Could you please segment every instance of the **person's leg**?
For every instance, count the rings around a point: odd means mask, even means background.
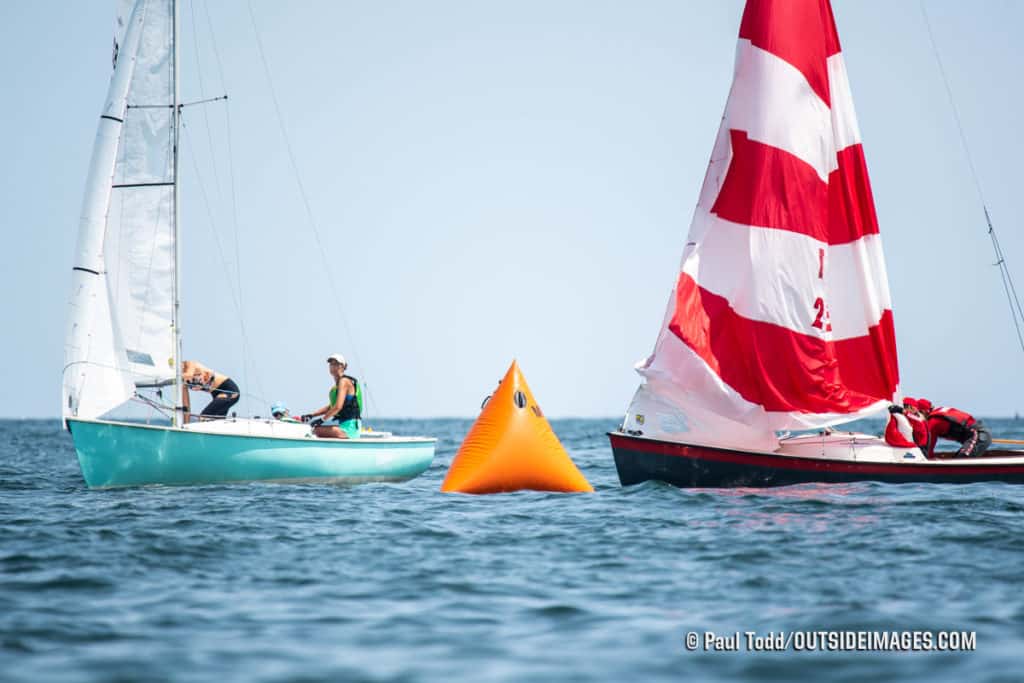
[[[207,406],[200,412],[200,417],[222,417],[226,416],[228,408],[231,406],[226,399],[218,398],[213,398]]]
[[[338,427],[345,433],[348,438],[357,439],[360,437],[361,423],[360,419],[353,419],[342,422]]]
[[[349,437],[338,427],[330,425],[320,425],[322,426],[315,427],[313,431],[315,436],[319,438],[330,438],[345,439]]]
[[[225,415],[227,414],[227,410],[234,406],[238,402],[240,398],[240,393],[236,392],[234,394],[230,394],[223,399],[227,402],[227,408],[223,410],[225,410]]]
[[[217,387],[211,392],[212,400],[199,415],[209,417],[223,417],[227,416],[229,409],[238,402],[240,395],[240,389],[233,379],[227,378]]]
[[[970,438],[966,441],[960,451],[960,455],[967,457],[977,457],[983,455],[991,445],[991,435],[987,428],[979,424],[972,430]]]
[[[233,395],[215,394],[213,399],[203,410],[200,415],[202,417],[223,417],[227,416],[229,409],[238,402],[239,398],[237,393]]]
[[[960,449],[958,455],[962,457],[977,457],[985,453],[991,444],[991,435],[987,428],[979,423],[971,432],[970,436]]]

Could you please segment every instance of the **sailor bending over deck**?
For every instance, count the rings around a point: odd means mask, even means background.
[[[309,421],[317,437],[326,438],[359,438],[361,426],[361,404],[357,379],[345,374],[347,363],[341,354],[332,354],[327,360],[329,372],[334,380],[334,384],[329,393],[329,404],[319,410],[302,416],[304,422]]]
[[[961,447],[956,454],[957,457],[976,457],[981,455],[990,447],[992,439],[991,434],[981,421],[958,409],[945,407],[935,407],[926,399],[919,399],[917,403],[927,417],[930,437],[927,458],[936,457],[934,451],[936,442],[940,437],[961,443]],[[937,457],[944,457],[940,453]]]
[[[237,384],[227,376],[210,369],[195,361],[184,361],[182,365],[183,395],[183,405],[185,409],[185,422],[188,422],[191,412],[189,390],[205,391],[211,393],[212,401],[200,412],[200,418],[210,417],[214,418],[226,416],[230,408],[239,400],[240,390]]]

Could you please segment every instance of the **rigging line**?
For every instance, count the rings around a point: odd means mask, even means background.
[[[217,65],[222,88],[227,93],[226,80],[224,76],[223,66],[216,40],[211,17],[209,10],[209,1],[204,4],[204,11],[207,21],[207,25],[211,40],[211,44],[215,57],[215,61]]]
[[[195,16],[195,0],[190,0],[189,4],[193,35],[193,45],[195,54],[197,79],[199,87],[201,100],[205,101],[206,97],[202,73],[199,43],[199,35],[196,27]],[[212,135],[207,108],[203,107],[202,110],[207,136],[218,202],[222,202],[223,198],[219,178],[219,171],[216,160]]]
[[[1004,266],[1003,270],[1005,270],[1006,260],[999,242],[994,231],[991,227],[991,222],[986,208],[985,212],[986,220],[990,227],[990,231],[998,262]],[[1024,311],[1021,306],[1016,290],[1011,279],[1009,281],[1009,286],[1012,293],[1013,299],[1016,304],[1017,311],[1020,315],[1022,320],[1024,320]],[[1009,275],[1007,270],[1007,276]]]
[[[225,95],[224,113],[225,120],[227,151],[227,160],[231,201],[231,223],[233,233],[237,284],[239,301],[239,306],[244,316],[244,292],[242,284],[238,213],[233,148],[233,138],[229,106]],[[221,87],[224,92],[228,92],[223,66],[209,9],[209,2],[204,2],[203,6],[211,45],[213,50]],[[255,360],[253,366],[255,372]]]
[[[156,399],[151,398],[145,394],[140,393],[139,389],[143,389],[147,391],[151,391],[162,401],[166,400],[163,395],[163,392],[150,387],[138,387],[132,398],[157,403]],[[238,391],[240,398],[253,399],[262,404],[268,405],[271,403],[262,395],[244,391]],[[169,410],[173,410],[173,405],[170,403],[158,404],[163,406]],[[173,387],[173,383],[160,388],[162,389],[169,389]]]
[[[129,401],[136,401],[149,407],[165,418],[170,419],[174,410],[174,406],[167,404],[160,403],[148,397],[138,393],[136,393]],[[147,425],[148,423],[149,416],[147,416]]]
[[[227,263],[210,206],[209,201],[195,155],[192,150],[190,138],[183,136],[186,140],[199,186],[219,257],[223,267],[222,271],[227,281],[228,287],[239,323],[242,338],[243,358],[248,358],[248,350],[251,346],[248,337],[243,314],[238,297],[231,280],[231,271],[227,267]],[[253,380],[261,394],[263,389],[259,374],[254,364],[250,368]],[[187,131],[187,127],[183,122],[182,129]],[[243,360],[243,371],[246,371]]]
[[[191,158],[203,201],[210,223],[211,232],[222,264],[226,266],[226,261],[219,236],[216,229],[205,188],[195,155],[192,151],[190,136],[183,135]],[[242,339],[243,349],[250,347],[244,319],[236,293],[230,277],[230,269],[224,268],[224,273],[227,279],[232,302],[238,316]],[[253,379],[260,394],[264,393],[258,371],[253,367]],[[182,122],[182,130],[187,132],[187,126]]]
[[[1010,295],[1010,291],[1012,288],[1012,281],[1009,282],[1009,288],[1007,287],[1008,283],[1008,279],[1004,269],[1000,268],[1000,274],[1003,282],[1004,288],[1007,292],[1009,302],[1012,312],[1013,308],[1013,301]],[[1013,320],[1018,338],[1021,344],[1022,348],[1024,348],[1024,336],[1022,336],[1022,331],[1016,315],[1013,315]]]
[[[231,196],[232,230],[236,266],[235,271],[236,276],[240,308],[244,311],[244,294],[242,284],[239,231],[237,200],[233,159],[234,159],[232,141],[233,136],[231,126],[230,111],[226,102],[224,110],[228,155],[229,183]]]
[[[175,407],[172,403],[160,402],[165,400],[161,393],[159,401],[137,392],[129,399],[129,402],[134,401],[147,406],[165,418],[170,419],[174,411]],[[212,416],[204,416],[202,413],[188,412],[189,417],[205,420],[229,419],[228,417]],[[266,403],[264,398],[242,392],[239,395],[249,398],[256,398]],[[269,415],[264,418],[258,416],[252,419],[260,419],[271,420],[272,416]],[[231,419],[237,419],[246,420],[246,418],[236,418],[232,417]],[[147,425],[150,418],[151,416],[147,416]]]
[[[1021,320],[1024,320],[1024,313],[1020,309],[1020,303],[1015,288],[1007,270],[1004,257],[999,243],[994,232],[990,230],[990,234],[996,251],[997,261],[1004,287],[1013,316],[1012,315],[1019,342],[1024,350],[1024,336],[1018,316],[1019,313]],[[1014,310],[1014,303],[1016,303],[1016,313]]]
[[[990,216],[962,122],[931,26],[926,9],[924,0],[920,0],[919,4],[928,36],[948,98],[978,197],[983,209],[988,231],[997,260],[995,264],[999,269],[1004,288],[1007,295],[1014,324],[1021,349],[1024,351],[1024,334],[1022,334],[1021,324],[1024,319],[1024,310],[1021,305],[993,225]]]
[[[355,337],[352,333],[341,305],[342,299],[333,277],[333,272],[327,257],[327,251],[324,247],[305,188],[300,175],[294,153],[288,136],[280,106],[258,28],[251,0],[247,0],[248,10],[262,64],[277,118],[293,172],[305,209],[308,221],[314,235],[332,294],[342,325],[352,347],[352,358],[364,369],[364,389],[369,389],[369,383],[365,381],[366,377],[365,368],[361,363],[356,348]],[[373,412],[377,414],[377,407],[371,392],[365,391],[369,402],[373,407]]]
[[[954,117],[973,181],[980,201],[985,207],[985,201],[979,179],[967,141],[966,136],[944,66],[932,30],[931,24],[926,11],[924,0],[920,0],[920,7],[929,39]]]
[[[179,104],[179,108],[190,107],[195,105],[206,104],[222,100],[227,100],[228,98],[227,94],[224,95],[206,98],[203,95],[203,99],[189,102],[183,102]],[[198,54],[198,47],[197,49],[197,56]]]
[[[217,207],[223,206],[224,196],[221,187],[219,170],[216,159],[217,155],[214,146],[208,111],[206,107],[202,107],[209,151],[217,196]],[[193,42],[196,64],[196,72],[200,93],[201,101],[206,101],[206,96],[202,72],[202,64],[199,45],[199,35],[195,15],[195,5],[197,0],[190,0],[189,4],[191,21],[193,33]],[[250,369],[254,363],[250,357],[247,343],[242,346],[242,370],[244,375],[248,377]],[[238,290],[240,317],[244,317],[244,309],[242,305],[241,280],[240,276],[235,276],[238,283]],[[236,229],[235,242],[235,264],[236,274],[240,267],[237,245],[237,231]],[[219,98],[213,98],[213,102]]]

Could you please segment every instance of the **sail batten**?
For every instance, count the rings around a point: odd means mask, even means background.
[[[628,411],[625,428],[661,438],[761,449],[771,448],[776,430],[813,428],[852,419],[877,410],[897,392],[898,376],[894,326],[880,235],[861,140],[831,8],[827,0],[748,0],[741,25],[733,85],[691,227],[676,286],[653,354],[637,367],[645,380]]]

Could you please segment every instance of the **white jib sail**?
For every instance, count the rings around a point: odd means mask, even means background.
[[[121,0],[117,17],[114,69],[97,134],[87,180],[73,274],[65,352],[62,410],[64,416],[98,417],[130,399],[136,384],[161,382],[174,377],[172,313],[174,264],[173,227],[173,0]]]

